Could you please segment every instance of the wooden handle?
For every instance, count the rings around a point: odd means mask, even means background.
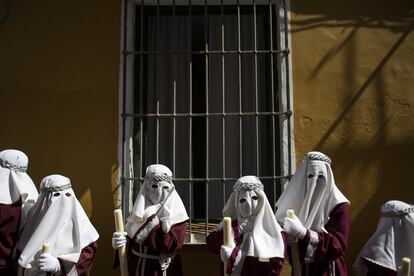
[[[229,217],[224,217],[223,220],[223,244],[228,247],[231,247],[232,245],[232,238],[233,240],[232,233],[231,218]],[[228,263],[224,263],[224,275],[230,275],[226,272],[227,264]]]
[[[47,253],[47,255],[50,251],[50,245],[48,243],[44,243],[42,246],[42,253]]]
[[[298,245],[297,242],[289,245],[291,249],[292,264],[293,274],[295,276],[302,276],[301,267],[302,269],[299,255]],[[286,212],[287,217],[292,218],[293,218],[295,214],[293,209],[288,209]]]
[[[410,258],[406,257],[403,257],[402,260],[402,273],[403,271],[402,275],[405,276],[409,276],[410,274]]]
[[[128,276],[128,270],[127,261],[126,250],[125,245],[119,248],[118,247],[119,260],[120,264],[121,276]],[[122,210],[121,209],[117,209],[115,210],[114,211],[114,215],[116,232],[124,233],[124,226],[122,214]]]

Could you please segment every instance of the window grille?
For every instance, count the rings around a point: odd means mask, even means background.
[[[242,175],[256,175],[261,179],[270,202],[275,202],[293,169],[292,121],[288,21],[288,2],[279,0],[245,0],[229,1],[193,0],[183,1],[139,0],[134,2],[126,0],[124,4],[123,56],[121,75],[121,165],[122,209],[128,214],[145,175],[145,166],[155,163],[167,165],[173,172],[175,185],[187,209],[190,219],[187,226],[187,243],[202,243],[205,237],[221,219],[221,211],[232,190],[233,183]]]

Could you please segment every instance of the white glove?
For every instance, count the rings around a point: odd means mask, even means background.
[[[119,248],[125,245],[127,241],[125,236],[126,234],[127,233],[115,232],[113,233],[112,242],[112,247],[115,249]]]
[[[255,216],[250,216],[248,217],[238,221],[238,228],[240,235],[246,233],[250,232],[252,231],[254,226]]]
[[[45,272],[50,272],[55,273],[60,272],[61,269],[59,261],[56,257],[52,256],[51,255],[46,253],[42,253],[39,258],[38,261],[38,267],[40,271]]]
[[[294,218],[285,217],[284,222],[284,226],[283,224],[284,230],[285,232],[299,239],[303,239],[306,236],[307,230],[302,224],[301,222],[295,214],[293,217]]]
[[[230,247],[223,245],[221,246],[220,251],[220,256],[222,261],[224,262],[228,262],[235,247],[235,244],[233,240],[232,243],[231,247]]]
[[[170,215],[170,211],[168,207],[164,205],[163,209],[158,214],[160,218],[159,219],[161,223],[162,229],[164,233],[168,233],[170,231],[171,227]]]
[[[144,220],[146,220],[151,216],[154,214],[161,208],[161,204],[159,202],[158,204],[152,205],[148,207],[144,210]]]

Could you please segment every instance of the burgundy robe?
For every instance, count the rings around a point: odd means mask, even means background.
[[[97,248],[97,244],[98,243],[94,242],[87,246],[82,249],[80,257],[77,263],[75,264],[74,269],[76,269],[78,276],[88,276],[89,269],[96,253]],[[61,268],[61,272],[55,275],[67,275],[71,270],[72,272],[73,266],[69,263],[64,261],[58,258]],[[46,276],[51,276],[56,274],[51,273],[47,273]]]
[[[156,225],[149,233],[142,244],[139,243],[132,239],[130,241],[130,247],[128,253],[128,272],[130,276],[140,275],[151,276],[162,276],[162,271],[160,265],[159,260],[140,257],[134,254],[134,252],[143,253],[154,256],[160,256],[160,254],[167,254],[171,257],[171,261],[166,271],[168,276],[182,276],[183,274],[180,257],[178,253],[183,245],[185,237],[186,223],[184,222],[173,225],[168,233],[164,233],[160,224]],[[134,237],[135,238],[140,231],[144,228],[153,217],[152,215],[137,232]],[[138,269],[139,273],[135,274]]]
[[[330,213],[328,222],[325,226],[325,228],[328,233],[323,232],[317,233],[318,237],[318,242],[314,254],[314,258],[312,262],[307,264],[302,265],[302,274],[308,276],[330,276],[330,269],[335,269],[335,276],[343,276],[348,275],[344,257],[345,251],[347,250],[350,225],[349,207],[347,203],[340,203]],[[302,263],[304,263],[304,259],[310,242],[310,231],[308,230],[305,238],[299,241],[299,252]]]
[[[0,275],[7,276],[16,275],[16,261],[12,257],[12,253],[17,242],[19,231],[21,213],[22,209],[21,202],[20,200],[16,202],[11,204],[0,204]]]
[[[276,257],[274,258],[270,258],[268,262],[259,262],[258,258],[250,256],[246,256],[244,260],[242,269],[241,276],[246,276],[259,275],[261,276],[280,275],[284,263],[284,259]],[[228,263],[226,269],[227,273],[231,273],[234,267],[235,260],[240,249],[237,246],[241,244],[243,240],[243,235],[240,235],[238,229],[237,220],[233,220],[232,225],[236,246],[231,255]],[[206,239],[207,248],[212,252],[216,254],[220,254],[221,245],[223,245],[223,230],[218,231],[214,231],[209,234]],[[223,262],[220,262],[219,270],[218,275],[223,275],[224,271]]]
[[[80,257],[78,261],[75,265],[76,270],[78,274],[78,276],[88,276],[88,272],[96,253],[97,248],[97,244],[98,243],[94,242],[82,249]],[[69,271],[65,271],[65,269],[62,269],[62,272],[65,274],[69,273]],[[59,258],[60,264],[61,262],[61,267],[65,267],[66,266],[62,265],[62,262]]]

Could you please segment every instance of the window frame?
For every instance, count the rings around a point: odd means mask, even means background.
[[[124,219],[125,221],[133,205],[134,201],[132,189],[130,184],[134,178],[133,170],[133,138],[134,116],[127,116],[134,113],[134,78],[135,55],[130,53],[135,52],[135,17],[136,5],[141,5],[141,0],[123,0],[121,31],[121,44],[119,82],[119,121],[118,154],[119,165],[118,172],[119,185],[114,189],[116,207],[123,209]],[[285,111],[284,115],[279,115],[280,155],[280,175],[287,177],[281,179],[281,186],[282,190],[295,168],[295,150],[294,146],[292,77],[291,66],[291,42],[289,22],[290,14],[290,0],[268,0],[267,3],[276,6],[278,14],[277,19],[279,28],[279,32],[275,32],[278,36],[276,40],[279,43],[274,48],[284,50],[280,53],[279,66],[278,75],[279,81],[275,91],[279,99],[279,110]],[[206,0],[206,2],[213,2],[210,0]],[[275,193],[274,197],[276,200],[277,196]],[[191,0],[185,2],[191,2]]]

